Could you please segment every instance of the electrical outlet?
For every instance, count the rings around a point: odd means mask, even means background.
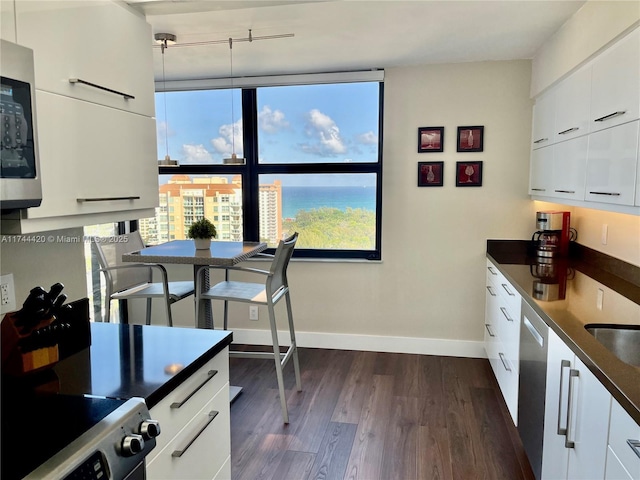
[[[258,306],[252,306],[249,306],[249,319],[255,321],[259,320],[259,313]]]
[[[0,313],[5,314],[3,313],[11,312],[16,310],[15,291],[14,283],[13,274],[8,274],[0,276]]]

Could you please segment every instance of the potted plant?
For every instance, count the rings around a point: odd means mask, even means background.
[[[217,236],[216,226],[206,218],[203,217],[192,224],[188,230],[188,237],[194,239],[196,250],[210,249],[211,239]]]

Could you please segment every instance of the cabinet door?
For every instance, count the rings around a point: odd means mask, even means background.
[[[584,200],[585,190],[588,138],[587,135],[556,144],[553,147],[553,164],[551,184],[549,195],[558,198],[563,198],[577,200]]]
[[[609,429],[609,453],[614,457],[612,462],[607,457],[607,471],[609,471],[609,463],[614,463],[616,461],[620,464],[620,468],[627,472],[629,477],[638,480],[640,479],[640,446],[637,445],[640,440],[640,426],[633,419],[620,405],[617,401],[612,400],[611,415],[611,419]],[[617,478],[612,476],[608,478]],[[620,478],[626,478],[622,476]]]
[[[70,2],[34,1],[17,1],[16,6],[18,38],[19,43],[33,49],[36,75],[36,88],[152,117],[155,115],[151,26],[142,17],[111,1],[97,0],[79,0]],[[70,78],[75,78],[134,97],[130,98],[85,84],[68,82]]]
[[[553,192],[551,181],[553,165],[553,146],[549,146],[542,148],[536,149],[531,152],[530,180],[529,195],[548,196]]]
[[[37,96],[39,143],[43,198],[41,207],[27,209],[28,218],[41,218],[123,211],[137,209],[152,208],[158,205],[158,178],[154,119],[58,95],[38,91]]]
[[[569,448],[568,479],[582,480],[588,478],[604,478],[607,448],[607,441],[610,415],[611,395],[599,381],[577,357],[575,363],[578,375],[570,377],[573,391],[571,395],[569,426],[567,438],[574,443],[573,448]]]
[[[589,130],[589,110],[591,90],[591,66],[586,66],[574,73],[561,83],[557,88],[555,99],[556,98],[554,141],[559,142],[587,134]]]
[[[638,86],[640,82],[640,29],[637,28],[594,60],[592,74],[591,119],[591,131],[595,131],[638,119],[640,112],[640,90]]]
[[[588,151],[585,200],[622,205],[634,205],[637,177],[639,121],[636,121],[590,134]]]
[[[545,404],[545,418],[544,422],[542,479],[565,479],[567,474],[569,451],[565,444],[568,418],[568,408],[569,379],[570,371],[574,366],[575,355],[555,333],[550,329],[548,333],[548,347]]]
[[[553,143],[554,135],[555,96],[555,92],[552,90],[537,98],[533,110],[532,143],[532,148],[536,149],[547,146]]]

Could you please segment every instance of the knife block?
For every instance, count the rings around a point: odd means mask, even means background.
[[[54,317],[42,320],[35,325],[34,329],[28,332],[24,332],[16,326],[17,317],[15,312],[5,314],[1,324],[2,370],[2,374],[16,375],[20,376],[25,374],[54,366],[59,360],[59,350],[57,344],[50,346],[29,351],[25,351],[20,345],[32,335],[32,331],[50,326],[54,319]]]

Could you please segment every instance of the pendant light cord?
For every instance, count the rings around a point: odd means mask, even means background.
[[[165,138],[166,156],[169,157],[168,146],[168,128],[167,113],[166,90],[165,65],[165,60],[164,53],[167,45],[167,41],[165,39],[161,49],[162,53],[162,62],[163,84],[163,95],[164,107],[165,129]]]
[[[230,56],[230,65],[231,87],[231,105],[232,121],[231,125],[232,131],[232,158],[235,154],[235,126],[234,122],[235,120],[234,109],[233,86],[233,59],[232,48],[233,42],[232,38],[229,38]]]

